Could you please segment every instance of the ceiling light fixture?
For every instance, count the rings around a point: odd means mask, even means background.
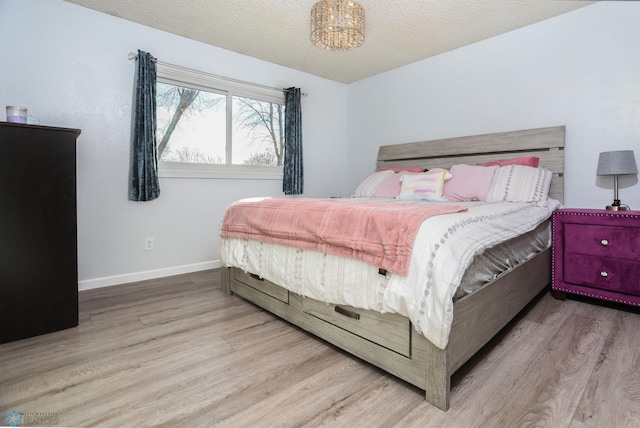
[[[364,10],[362,6],[351,0],[321,0],[314,4],[311,11],[311,40],[314,45],[323,49],[330,50],[344,51],[356,49],[364,43]]]

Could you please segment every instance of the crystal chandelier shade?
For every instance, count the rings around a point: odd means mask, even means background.
[[[329,50],[346,51],[356,49],[364,43],[364,10],[362,6],[355,2],[350,0],[321,0],[314,4],[311,11],[311,40],[314,45],[323,49]]]

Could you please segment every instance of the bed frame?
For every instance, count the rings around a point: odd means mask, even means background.
[[[342,305],[328,305],[291,292],[254,274],[244,272],[237,268],[222,268],[222,284],[226,292],[239,295],[297,326],[384,370],[424,390],[426,401],[445,411],[449,408],[450,383],[451,375],[492,338],[551,282],[551,250],[547,249],[520,265],[502,274],[475,292],[454,302],[454,318],[448,345],[445,349],[439,349],[415,330],[408,319],[397,314],[383,314]],[[553,127],[385,146],[379,148],[377,166],[412,166],[448,168],[457,163],[474,164],[480,162],[526,156],[540,157],[540,166],[554,172],[550,196],[563,202],[563,182],[565,126]]]

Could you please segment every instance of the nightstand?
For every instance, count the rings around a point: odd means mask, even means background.
[[[640,306],[640,211],[609,211],[602,209],[563,209],[553,212],[552,277],[552,293],[555,298],[564,299],[567,293],[576,294],[609,301]]]

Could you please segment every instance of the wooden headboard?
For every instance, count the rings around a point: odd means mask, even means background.
[[[550,170],[553,174],[549,196],[564,203],[564,156],[565,126],[552,127],[470,136],[401,144],[381,146],[378,153],[377,167],[392,166],[433,168],[438,167],[449,169],[452,165],[461,163],[473,165],[477,163],[528,156],[535,156],[539,158],[539,167]]]

